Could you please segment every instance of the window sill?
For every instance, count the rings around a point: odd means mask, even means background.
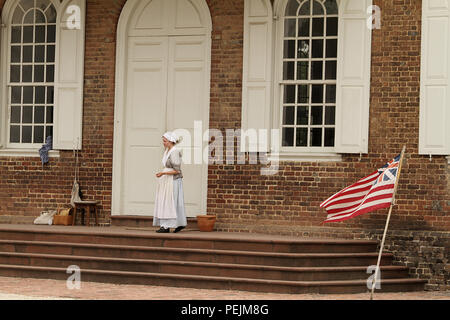
[[[304,162],[342,162],[342,155],[335,153],[282,153],[276,154],[271,152],[268,156],[268,161],[281,161]]]
[[[35,149],[0,149],[0,157],[28,157],[32,158],[33,157],[40,158],[39,151]],[[49,152],[49,157],[52,158],[58,158],[61,156],[60,155],[59,151],[54,151],[54,150]]]

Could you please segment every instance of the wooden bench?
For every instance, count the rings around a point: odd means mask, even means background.
[[[95,225],[98,226],[98,212],[97,207],[99,203],[98,201],[79,201],[74,203],[75,205],[74,211],[73,226],[75,226],[76,221],[76,217],[79,210],[82,212],[82,225],[84,225],[84,216],[86,212],[87,219],[86,224],[87,222],[87,226],[90,226],[90,220],[91,212],[93,212],[95,216]]]

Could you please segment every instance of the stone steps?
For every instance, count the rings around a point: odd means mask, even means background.
[[[157,234],[152,232],[123,229],[73,228],[56,228],[40,226],[0,226],[0,276],[44,278],[68,280],[67,267],[74,265],[80,267],[82,281],[104,282],[213,289],[224,289],[284,293],[359,293],[367,291],[368,267],[377,263],[377,242],[367,241],[300,239],[262,235],[249,235],[218,233],[209,234],[189,232],[177,234]],[[385,252],[382,259],[381,278],[382,292],[423,290],[425,281],[408,278],[408,268],[392,265],[393,255]]]

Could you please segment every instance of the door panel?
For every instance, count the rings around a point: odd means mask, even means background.
[[[129,55],[130,59],[128,71],[127,86],[126,121],[123,178],[124,184],[123,189],[123,210],[124,214],[147,215],[153,211],[154,197],[156,191],[155,174],[161,166],[162,151],[161,144],[161,137],[164,133],[166,125],[167,83],[167,67],[168,39],[159,37],[153,38],[131,38],[129,45],[130,50]]]
[[[202,121],[204,130],[207,130],[208,116],[204,111],[209,109],[205,97],[207,93],[206,68],[206,38],[199,36],[181,36],[179,37],[170,37],[169,42],[169,48],[168,109],[168,119],[170,128],[182,129],[189,131],[192,140],[192,146],[189,148],[183,148],[184,158],[186,162],[183,166],[185,200],[186,212],[188,216],[197,216],[202,210],[202,201],[208,196],[202,192],[207,188],[202,188],[202,184],[207,182],[207,163],[195,163],[194,158],[195,151],[194,146],[194,127],[195,121]]]

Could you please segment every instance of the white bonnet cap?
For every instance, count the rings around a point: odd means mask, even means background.
[[[164,137],[169,141],[175,144],[179,142],[180,139],[179,139],[178,135],[173,132],[168,132],[163,135],[163,137]]]

